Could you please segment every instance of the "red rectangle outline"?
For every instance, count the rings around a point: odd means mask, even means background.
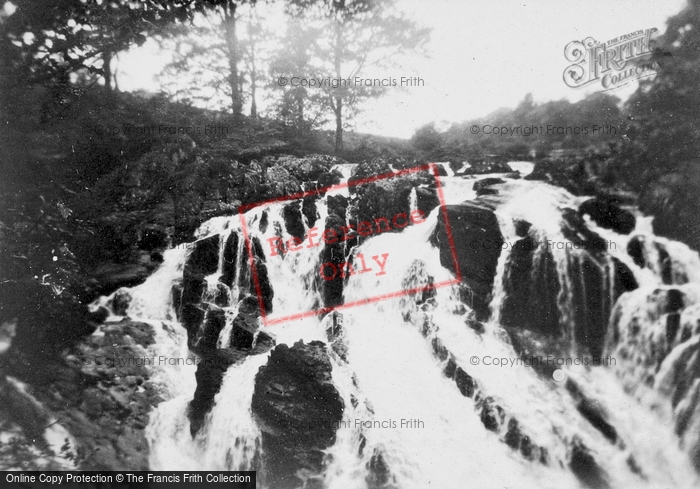
[[[239,214],[243,236],[245,240],[249,261],[262,319],[265,326],[270,326],[284,322],[325,314],[334,310],[342,310],[357,306],[394,298],[456,284],[462,281],[452,229],[449,221],[444,196],[443,186],[435,162],[390,173],[382,174],[344,183],[297,193],[250,204],[244,204],[238,207]],[[394,177],[398,177],[426,170],[433,173],[436,183],[436,188],[445,226],[450,251],[451,251],[456,278],[425,286],[391,293],[330,307],[321,308],[310,311],[269,319],[266,313],[257,271],[254,261],[255,259],[244,213],[253,208],[279,202],[302,199],[308,196],[315,195],[334,189],[338,189],[360,185]]]

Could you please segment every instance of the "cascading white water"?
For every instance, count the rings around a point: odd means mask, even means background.
[[[610,487],[693,487],[697,479],[673,431],[672,415],[663,398],[648,388],[643,401],[626,391],[614,368],[565,367],[566,374],[605,411],[625,445],[613,444],[580,416],[564,386],[545,378],[523,365],[507,366],[486,365],[485,358],[518,358],[499,324],[499,312],[505,296],[503,283],[509,253],[501,254],[494,286],[493,316],[482,335],[464,325],[469,312],[459,306],[459,293],[454,287],[437,288],[430,313],[435,329],[430,337],[439,338],[461,367],[478,382],[485,395],[492,396],[521,427],[537,446],[547,449],[549,464],[528,461],[504,443],[501,435],[487,431],[478,416],[474,399],[463,397],[453,383],[442,374],[444,363],[435,358],[414,317],[406,321],[403,317],[413,298],[395,298],[344,310],[344,327],[349,350],[347,363],[332,355],[333,379],[346,407],[335,445],[329,448],[324,484],[329,489],[366,488],[372,457],[381,454],[397,488],[492,486],[495,482],[506,487],[581,487],[581,483],[567,468],[567,443],[575,436],[589,448],[610,479]],[[257,469],[261,435],[250,410],[255,375],[268,356],[258,354],[230,367],[201,430],[192,438],[186,409],[196,387],[193,366],[164,367],[157,373],[168,398],[154,412],[147,430],[152,470]],[[420,270],[438,282],[451,278],[428,239],[438,220],[437,209],[422,224],[367,239],[354,253],[369,256],[388,254],[385,274],[366,273],[350,276],[343,293],[345,303],[400,291],[410,271]],[[287,241],[281,202],[247,211],[246,217],[249,233],[260,238],[274,292],[273,315],[277,317],[313,309],[321,302],[317,284],[321,247],[273,257],[266,242],[280,232]],[[172,309],[171,284],[181,275],[188,252],[170,249],[161,268],[142,285],[131,289],[130,316],[149,320],[158,333],[156,347],[162,355],[188,357],[186,336]],[[505,241],[517,241],[512,219],[526,219],[541,239],[564,239],[561,233],[561,206],[573,205],[575,199],[563,190],[531,182],[509,182],[507,196],[497,212]],[[618,305],[624,311],[641,308],[649,291],[643,286],[659,284],[660,271],[635,265],[625,251],[629,238],[589,225],[605,239],[621,245],[609,253],[630,267],[642,288],[622,296]],[[326,340],[322,319],[313,316],[269,327],[279,344],[291,345],[297,341]],[[640,219],[636,233],[644,233],[648,243],[662,243],[674,259],[674,275],[687,277],[690,291],[697,282],[697,255],[677,243],[655,237]],[[446,203],[453,204],[475,197],[472,179],[442,177]],[[212,218],[198,230],[197,238],[219,234],[223,243],[230,232],[240,232],[240,216]],[[566,253],[551,249],[562,286],[559,306],[565,314],[571,299]],[[218,345],[223,346],[237,309],[233,300]],[[317,226],[322,227],[329,212],[321,199]],[[630,471],[630,458],[643,469],[644,479]],[[207,279],[213,288],[224,264],[220,260],[217,272]],[[264,211],[268,213],[269,226],[263,233],[259,226]],[[418,420],[423,425],[401,428],[401,420]],[[397,427],[370,427],[376,422],[397,422]],[[247,259],[240,239],[238,255]]]

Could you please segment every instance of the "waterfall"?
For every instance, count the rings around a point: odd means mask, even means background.
[[[412,212],[418,209],[418,202],[417,193],[415,188],[414,187],[411,191],[409,198],[409,210]]]
[[[698,348],[700,308],[700,257],[682,244],[654,236],[646,219],[639,215],[635,232],[624,236],[573,216],[579,201],[564,190],[534,182],[511,179],[489,198],[505,242],[496,267],[487,321],[482,325],[465,303],[463,286],[459,284],[396,296],[397,292],[453,279],[432,239],[441,217],[439,207],[430,212],[423,224],[371,237],[349,251],[348,261],[386,254],[386,273],[352,274],[343,281],[343,303],[363,302],[369,297],[393,297],[342,310],[346,359],[331,352],[332,380],[346,408],[334,444],[325,450],[321,487],[336,489],[379,487],[407,488],[484,486],[527,487],[581,487],[587,475],[576,462],[589,453],[610,487],[694,487],[698,482],[689,454],[698,443],[700,416],[692,411],[700,392],[700,381],[685,386],[681,369]],[[318,198],[314,212],[304,212],[294,232],[286,202],[273,202],[248,210],[243,216],[215,217],[199,227],[194,245],[166,251],[162,266],[142,285],[121,291],[132,297],[125,314],[152,324],[158,340],[153,347],[162,356],[200,358],[187,347],[209,335],[208,320],[219,307],[225,316],[213,344],[220,349],[229,346],[245,297],[254,294],[250,262],[262,264],[273,292],[268,318],[273,323],[255,332],[254,346],[267,334],[279,345],[328,340],[329,316],[310,314],[275,323],[275,319],[323,307],[321,268],[323,246],[276,254],[276,237],[286,243],[315,226],[322,230],[329,215],[329,199],[339,195],[350,198],[346,188]],[[256,375],[269,359],[267,353],[249,355],[226,368],[220,388],[194,437],[188,412],[197,388],[194,365],[157,368],[155,379],[163,391],[165,400],[153,411],[147,430],[152,470],[258,470],[264,483],[262,432],[251,407]],[[199,304],[206,310],[198,328],[186,330],[177,312],[189,259],[209,242],[216,252],[206,270]],[[618,362],[610,366],[563,365],[566,382],[554,382],[549,371],[515,361],[529,355],[590,356],[595,347]],[[445,201],[450,206],[475,197],[472,179],[442,177]],[[586,245],[579,249],[553,246],[527,249],[531,242],[568,242],[575,238]],[[113,307],[116,294],[98,300],[94,306]],[[586,248],[595,238],[607,242],[606,250]],[[410,211],[419,208],[415,188],[410,195]],[[347,178],[350,170],[338,168]]]

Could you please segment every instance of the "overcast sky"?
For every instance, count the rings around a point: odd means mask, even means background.
[[[624,34],[655,27],[663,32],[667,18],[682,10],[687,0],[587,0],[583,1],[541,0],[536,1],[482,0],[398,0],[402,9],[420,23],[433,29],[428,48],[430,58],[412,57],[406,69],[387,72],[386,77],[417,76],[424,80],[425,86],[401,90],[393,88],[381,99],[371,102],[356,123],[357,131],[391,136],[410,137],[416,128],[428,122],[457,122],[485,115],[501,107],[514,107],[529,91],[537,102],[566,98],[575,101],[594,90],[574,90],[563,84],[562,73],[569,64],[564,56],[564,48],[569,42],[590,37],[603,42]],[[144,89],[157,90],[153,77],[162,69],[166,59],[156,55],[154,46],[150,44],[121,55],[119,87],[124,90]],[[634,89],[635,85],[612,93],[624,98]]]

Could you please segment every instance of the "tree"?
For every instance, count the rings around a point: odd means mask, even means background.
[[[697,89],[700,72],[700,0],[690,0],[684,10],[668,20],[666,32],[658,40],[659,49],[668,54],[658,58],[661,68],[655,78],[641,80],[639,88],[627,102],[626,107],[630,115],[630,122],[627,134],[628,142],[621,148],[635,169],[630,168],[630,175],[637,174],[636,183],[643,184],[671,171],[688,161],[700,157],[700,94]]]
[[[170,50],[175,56],[160,78],[169,93],[180,100],[184,98],[198,100],[211,108],[218,108],[221,104],[220,95],[224,95],[233,114],[241,114],[244,102],[244,81],[248,82],[251,98],[255,100],[255,93],[262,71],[260,49],[265,38],[270,35],[256,15],[256,0],[200,0],[195,7],[196,12],[189,25],[176,25],[167,30],[160,39],[161,47]],[[240,19],[246,19],[244,35],[241,40],[238,31]],[[257,113],[256,102],[251,105]]]
[[[327,109],[324,95],[320,90],[309,89],[299,84],[281,86],[277,81],[282,77],[286,78],[295,77],[302,79],[309,79],[315,76],[312,56],[317,50],[316,44],[321,36],[321,29],[307,22],[299,15],[290,15],[287,19],[287,24],[284,36],[280,40],[280,47],[276,52],[270,64],[271,84],[272,89],[281,93],[276,109],[276,115],[284,120],[287,126],[291,126],[299,131],[305,131],[323,121],[322,116]]]
[[[57,0],[50,2],[39,0],[14,0],[16,10],[0,24],[0,39],[3,71],[13,70],[16,75],[15,81],[28,82],[43,82],[51,79],[64,81],[69,73],[87,69],[104,77],[106,88],[112,88],[111,61],[115,54],[128,48],[133,44],[142,44],[146,39],[170,23],[189,18],[194,10],[194,0]]]
[[[290,0],[290,12],[318,25],[322,33],[312,57],[316,65],[316,73],[326,74],[338,82],[323,87],[327,104],[335,119],[335,150],[340,153],[343,149],[343,128],[348,119],[352,119],[362,101],[385,93],[388,87],[381,84],[355,83],[356,79],[365,74],[368,68],[374,68],[388,74],[380,78],[390,79],[388,68],[397,67],[401,55],[407,52],[420,52],[429,35],[429,30],[418,26],[395,8],[395,0]],[[351,83],[340,83],[344,79]]]
[[[252,5],[256,4],[256,0],[200,0],[196,8],[201,11],[212,11],[220,16],[223,26],[226,45],[226,54],[228,65],[228,82],[231,95],[231,109],[233,114],[238,115],[242,113],[243,101],[240,79],[239,66],[243,56],[238,36],[238,8],[247,4]]]
[[[432,155],[444,145],[444,136],[436,129],[434,121],[431,123],[424,125],[417,129],[411,139],[411,143],[415,148],[428,154]]]

